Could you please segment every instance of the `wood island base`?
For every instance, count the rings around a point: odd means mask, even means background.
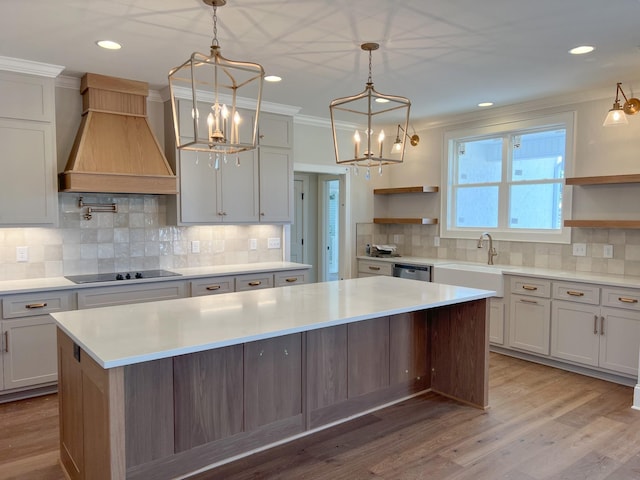
[[[488,407],[488,329],[487,300],[483,299],[442,307],[370,319],[119,367],[104,369],[58,328],[61,463],[70,479],[168,479],[180,477],[282,441],[306,434],[423,391],[433,391],[480,408]]]

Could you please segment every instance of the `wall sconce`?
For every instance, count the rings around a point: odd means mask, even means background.
[[[401,151],[403,142],[405,137],[409,138],[411,145],[415,147],[419,144],[420,139],[418,135],[414,131],[413,135],[409,136],[406,132],[404,128],[399,124],[397,126],[397,133],[396,138],[392,147],[392,153],[396,153]],[[402,129],[402,137],[400,132]]]
[[[603,123],[603,126],[608,126],[627,125],[628,121],[626,115],[633,115],[640,111],[640,101],[636,98],[627,98],[621,87],[621,83],[617,83],[616,96],[613,106],[609,111]],[[625,101],[624,106],[620,106],[619,95],[621,93]]]

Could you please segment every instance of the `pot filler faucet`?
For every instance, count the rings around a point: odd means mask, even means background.
[[[477,248],[482,248],[484,243],[484,237],[487,237],[489,241],[488,248],[488,264],[493,266],[493,257],[497,256],[497,252],[493,245],[493,241],[491,236],[488,232],[483,232],[480,237],[478,241]]]

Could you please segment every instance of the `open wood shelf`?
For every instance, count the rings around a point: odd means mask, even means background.
[[[640,220],[565,220],[563,224],[567,227],[599,228],[617,228],[640,229]]]
[[[434,193],[439,191],[439,186],[412,186],[410,187],[382,188],[374,189],[373,192],[376,195],[396,194],[411,193]]]
[[[374,218],[373,222],[377,224],[412,224],[431,225],[439,223],[437,218]]]
[[[570,177],[565,179],[566,185],[594,185],[617,184],[640,183],[640,174],[627,174],[623,175],[596,176],[584,177]]]

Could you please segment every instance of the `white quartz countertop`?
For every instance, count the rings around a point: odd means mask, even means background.
[[[225,294],[57,313],[52,314],[59,327],[66,333],[103,368],[111,368],[179,355],[384,316],[431,308],[491,297],[496,292],[382,276]]]
[[[0,281],[0,295],[31,292],[71,289],[91,288],[101,286],[123,285],[129,283],[147,283],[173,281],[184,279],[214,276],[234,275],[281,271],[310,269],[312,265],[283,261],[281,262],[267,262],[243,264],[166,269],[172,272],[180,274],[181,276],[154,278],[139,280],[134,279],[117,281],[77,284],[63,277],[55,277]]]
[[[486,263],[481,263],[462,261],[451,259],[435,259],[431,258],[406,256],[381,258],[365,256],[358,256],[357,259],[386,262],[385,263],[417,265],[418,266],[432,266],[437,269],[438,266],[453,265],[468,265],[472,268],[478,266],[493,268],[501,272],[506,275],[514,275],[547,278],[547,279],[580,282],[622,287],[640,288],[640,277],[636,276],[574,271],[524,266],[504,265],[497,265],[487,266]]]

